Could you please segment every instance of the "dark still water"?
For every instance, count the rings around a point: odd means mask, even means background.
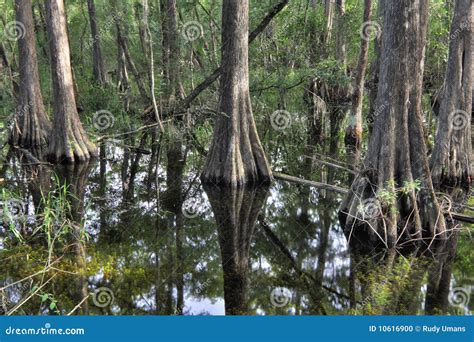
[[[472,239],[466,229],[453,236],[446,247],[435,254],[402,254],[395,250],[358,253],[350,248],[337,219],[337,211],[341,198],[340,194],[277,181],[269,188],[230,190],[201,186],[197,172],[202,166],[202,158],[189,154],[185,163],[179,151],[166,162],[161,160],[159,150],[148,153],[108,145],[101,148],[103,158],[97,163],[69,168],[32,165],[26,160],[10,154],[1,170],[3,221],[0,231],[0,278],[1,314],[9,314],[214,315],[235,314],[258,315],[427,314],[470,314],[473,306],[471,298],[474,281]]]

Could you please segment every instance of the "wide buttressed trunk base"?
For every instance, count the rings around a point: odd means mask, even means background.
[[[63,0],[45,0],[47,30],[51,57],[51,70],[53,90],[53,106],[54,118],[47,159],[54,163],[68,164],[85,162],[93,158],[98,156],[98,152],[93,143],[89,141],[80,121],[77,109],[74,90],[73,86],[74,82],[71,65],[70,56],[70,50],[67,32],[67,27],[65,9]]]
[[[28,149],[37,147],[46,146],[51,132],[51,124],[45,113],[43,104],[33,105],[34,102],[28,102],[32,105],[26,104],[20,106],[11,129],[9,139],[9,144],[12,146],[17,146]]]
[[[380,76],[376,105],[378,115],[375,119],[373,131],[362,170],[355,179],[348,195],[341,205],[339,216],[343,227],[349,239],[356,238],[369,244],[382,244],[386,247],[401,246],[410,243],[422,243],[431,244],[434,239],[444,240],[446,236],[446,223],[434,191],[428,164],[422,121],[421,103],[424,49],[426,38],[427,1],[401,0],[387,4],[383,37]]]
[[[213,141],[209,151],[205,166],[201,176],[201,181],[206,184],[213,184],[234,187],[241,187],[253,184],[269,184],[272,180],[272,173],[268,163],[257,133],[256,127],[252,115],[249,98],[244,97],[238,101],[237,107],[231,117],[222,116],[217,119]]]
[[[81,125],[80,127],[72,123],[66,126],[70,127],[67,130],[59,132],[53,130],[53,135],[56,135],[51,140],[46,157],[48,161],[55,163],[66,164],[83,163],[98,157],[98,151],[96,147],[87,137]]]
[[[238,1],[224,1],[222,12],[222,56],[219,111],[219,115],[216,120],[213,142],[210,148],[204,169],[201,175],[202,182],[233,187],[242,187],[248,184],[270,183],[272,179],[272,174],[261,144],[253,117],[249,91],[248,48],[248,23],[249,1],[244,0]]]

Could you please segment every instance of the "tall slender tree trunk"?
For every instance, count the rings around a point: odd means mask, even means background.
[[[88,139],[80,121],[77,110],[74,89],[70,58],[70,52],[67,31],[65,11],[63,0],[46,0],[46,18],[51,58],[51,64],[53,91],[53,109],[54,113],[53,132],[51,136],[48,154],[48,159],[53,162],[68,163],[84,162],[99,155],[95,145]]]
[[[370,134],[372,127],[373,121],[377,111],[375,105],[377,94],[377,89],[379,81],[380,62],[381,52],[381,34],[378,34],[375,39],[375,45],[374,50],[375,54],[375,58],[371,64],[369,70],[370,78],[367,85],[368,91],[369,109],[367,121],[368,121],[368,129]],[[384,17],[386,0],[378,0],[377,5],[377,12],[375,21],[382,30]]]
[[[179,33],[177,23],[177,15],[176,0],[161,0],[162,17],[163,25],[163,69],[165,77],[167,81],[166,99],[168,108],[168,112],[171,112],[177,100],[182,100],[184,97],[180,76],[180,65],[179,65],[181,54],[179,40]]]
[[[331,106],[329,115],[330,127],[330,135],[329,154],[333,157],[337,158],[338,157],[340,142],[340,135],[343,121],[348,115],[349,111],[348,100],[350,99],[351,87],[349,86],[336,86],[331,89],[334,97],[332,101],[328,98],[328,102],[338,103],[335,105]],[[345,11],[345,0],[337,0],[336,6],[337,10],[337,19],[338,27],[336,39],[336,47],[335,56],[336,58],[344,69],[344,74],[347,74],[347,69],[346,64],[347,60],[346,51],[346,38],[344,33]],[[331,6],[331,12],[333,12],[332,8],[334,0],[327,0],[326,6]],[[329,181],[330,181],[334,174],[329,174]]]
[[[248,18],[249,4],[248,0],[235,1],[231,0],[224,0],[222,12],[222,57],[219,110],[219,115],[216,120],[213,141],[209,151],[204,170],[201,176],[203,182],[228,185],[234,187],[238,187],[248,183],[269,182],[273,177],[259,138],[252,112],[249,89],[248,50]]]
[[[342,65],[346,66],[347,62],[346,36],[344,31],[345,25],[345,18],[346,14],[345,5],[345,0],[336,0],[337,20],[337,24],[336,49],[336,59],[341,61]]]
[[[100,31],[98,27],[96,12],[94,0],[87,0],[91,33],[92,38],[93,62],[93,72],[94,80],[99,84],[103,85],[107,83],[107,74],[101,48],[101,42]]]
[[[324,0],[324,6],[325,6],[324,10],[327,22],[326,23],[326,36],[324,40],[325,42],[326,43],[330,41],[332,36],[334,17],[334,1],[336,0]]]
[[[129,112],[130,108],[130,92],[131,92],[126,58],[125,53],[122,46],[122,42],[125,39],[122,37],[121,20],[119,15],[117,6],[119,6],[115,0],[112,4],[112,13],[116,29],[117,56],[117,86],[123,103],[123,107],[126,112]],[[123,17],[123,12],[121,12]]]
[[[361,39],[361,44],[355,82],[352,99],[352,106],[349,117],[349,121],[345,136],[346,152],[349,165],[355,168],[360,155],[360,151],[362,139],[362,118],[363,100],[365,81],[365,77],[368,61],[369,40],[365,37]],[[363,22],[366,23],[371,20],[372,8],[372,0],[365,0],[364,5],[364,11]]]
[[[155,94],[155,75],[153,43],[153,38],[150,31],[148,22],[149,12],[149,7],[148,0],[142,0],[142,19],[140,22],[140,36],[142,41],[143,51],[147,57],[147,61],[149,76],[149,85],[150,99],[153,105],[156,123],[158,123],[159,127],[163,133],[164,129],[161,118],[161,114],[159,110]]]
[[[174,197],[174,207],[170,209],[176,220],[176,266],[177,270],[176,283],[177,296],[176,311],[181,314],[184,307],[184,281],[183,277],[184,267],[183,242],[185,241],[185,234],[182,215],[183,197],[182,181],[184,169],[186,162],[186,156],[183,150],[183,145],[178,126],[180,123],[176,116],[173,116],[173,120],[168,127],[170,140],[167,146],[167,194]],[[177,25],[177,21],[178,15],[176,5],[176,0],[160,0],[161,7],[163,40],[162,39],[163,55],[163,72],[166,82],[166,88],[164,91],[166,112],[173,115],[176,101],[184,98],[180,81],[180,67],[179,63],[181,56],[179,45],[179,33]]]
[[[381,109],[375,120],[373,131],[362,170],[353,183],[349,194],[341,205],[340,214],[341,223],[347,233],[352,237],[360,236],[366,242],[382,242],[388,247],[410,240],[419,241],[445,238],[445,221],[434,193],[423,134],[421,100],[427,25],[427,17],[428,5],[427,0],[402,0],[386,3],[385,24],[382,40],[382,59],[376,106]],[[416,179],[422,184],[419,189],[414,185]]]
[[[472,75],[472,7],[472,0],[456,0],[451,29],[448,62],[442,94],[434,149],[431,158],[431,169],[433,182],[438,188],[444,185],[453,186],[463,186],[467,189],[470,185],[474,170],[471,170],[471,156],[472,152],[471,137],[472,87],[473,80]]]
[[[38,146],[46,144],[51,130],[51,124],[46,113],[41,92],[39,78],[34,26],[31,0],[16,0],[15,4],[16,20],[24,25],[25,30],[23,36],[19,38],[18,42],[19,52],[20,91],[19,104],[18,108],[10,136],[10,144],[15,146],[32,147]]]

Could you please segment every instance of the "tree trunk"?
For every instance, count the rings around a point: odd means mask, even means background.
[[[94,0],[87,0],[89,16],[91,30],[92,40],[91,38],[93,53],[93,72],[94,80],[99,84],[103,85],[107,83],[107,74],[102,54],[101,45],[101,41],[100,32],[98,28],[96,13],[95,5]]]
[[[450,38],[449,55],[438,118],[438,124],[434,148],[431,158],[431,168],[433,183],[438,188],[445,186],[461,186],[469,188],[474,170],[471,170],[471,123],[472,101],[472,18],[472,0],[456,0],[454,15],[452,22]]]
[[[377,87],[379,82],[379,78],[381,47],[381,34],[378,34],[375,39],[375,48],[374,46],[375,57],[374,61],[371,63],[369,71],[370,77],[368,81],[368,91],[369,109],[367,121],[368,123],[368,128],[369,134],[372,130],[372,126],[375,114],[376,116],[375,109],[375,103],[377,95]],[[383,27],[383,23],[385,11],[385,4],[388,0],[378,0],[377,7],[376,21],[381,29]]]
[[[114,1],[112,4],[112,13],[116,29],[117,55],[117,86],[120,95],[122,99],[123,105],[125,112],[129,112],[130,108],[130,91],[131,93],[126,57],[121,42],[125,40],[122,36],[121,23],[121,16],[119,16],[117,7],[117,3]],[[122,17],[125,12],[122,12]],[[126,9],[121,9],[123,11]]]
[[[163,71],[168,84],[167,83],[166,97],[168,109],[167,112],[172,113],[176,100],[182,100],[184,96],[180,79],[180,70],[179,63],[180,59],[179,34],[177,23],[177,17],[176,0],[161,0],[163,28]]]
[[[182,188],[184,167],[186,163],[186,156],[183,150],[183,145],[179,129],[174,125],[179,125],[177,117],[173,116],[172,122],[167,129],[170,131],[167,147],[167,190],[166,197],[173,200],[173,206],[167,209],[174,214],[176,221],[176,234],[175,238],[176,246],[176,288],[177,294],[176,311],[181,315],[184,307],[184,265],[183,244],[186,240],[184,231],[182,210],[183,202]],[[179,60],[180,62],[179,33],[177,25],[177,15],[176,0],[160,0],[161,7],[163,40],[162,42],[163,50],[163,72],[166,82],[166,88],[164,92],[166,112],[173,115],[175,103],[177,99],[181,100],[184,96],[181,89]]]
[[[326,19],[327,20],[326,25],[326,31],[325,33],[326,35],[324,39],[324,43],[328,43],[331,39],[332,35],[334,16],[334,0],[324,0],[324,4],[325,8],[324,10]]]
[[[346,66],[347,62],[346,39],[345,30],[344,32],[345,24],[346,20],[345,19],[346,12],[345,11],[345,0],[337,0],[336,4],[337,14],[337,22],[338,28],[337,26],[336,47],[336,59],[341,61],[342,65]]]
[[[32,0],[15,0],[16,20],[24,25],[24,33],[18,40],[19,51],[20,75],[20,93],[18,110],[10,136],[10,144],[14,146],[31,147],[45,145],[48,139],[51,129],[51,124],[46,113],[41,92],[39,78],[35,36],[32,8]]]
[[[209,151],[204,170],[201,176],[203,182],[207,183],[224,184],[234,187],[238,187],[248,183],[269,182],[272,178],[272,174],[260,141],[253,116],[249,92],[248,45],[248,13],[249,5],[248,0],[237,1],[225,0],[223,4],[222,17],[222,57],[219,112],[216,122],[213,141]]]
[[[50,51],[51,55],[51,64],[53,91],[53,108],[54,112],[53,131],[51,138],[48,154],[48,159],[53,162],[68,163],[84,162],[88,160],[92,157],[98,156],[97,150],[93,143],[88,139],[80,121],[77,110],[73,86],[73,79],[70,60],[70,52],[67,32],[65,10],[63,0],[45,0],[47,16],[46,18],[47,24]]]
[[[361,39],[361,46],[358,63],[354,88],[352,99],[352,106],[349,118],[349,123],[345,135],[346,152],[347,156],[348,164],[355,169],[358,160],[360,155],[360,150],[362,139],[362,118],[363,100],[365,81],[365,77],[368,61],[368,56],[369,40],[365,37]],[[363,22],[366,23],[371,21],[372,8],[372,0],[365,0],[364,5],[364,13]]]
[[[382,40],[382,59],[376,104],[379,114],[375,119],[373,131],[362,170],[353,183],[349,195],[341,205],[340,214],[341,223],[349,237],[359,237],[366,242],[383,242],[386,247],[392,246],[408,241],[423,241],[423,239],[445,238],[445,222],[434,193],[423,134],[421,100],[427,25],[427,0],[402,0],[386,3],[385,24]],[[421,183],[420,187],[415,186],[415,179]]]
[[[140,31],[143,31],[143,35],[142,42],[144,52],[147,57],[149,77],[149,83],[150,99],[152,102],[155,116],[155,120],[159,127],[163,133],[164,129],[160,115],[155,95],[155,84],[154,61],[153,42],[153,38],[150,31],[148,23],[149,7],[148,0],[142,0],[143,15],[140,24]],[[142,37],[142,33],[140,33],[140,37]]]

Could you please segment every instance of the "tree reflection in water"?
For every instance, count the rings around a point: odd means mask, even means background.
[[[349,245],[337,219],[338,195],[321,192],[316,194],[307,187],[276,183],[269,188],[251,188],[235,190],[200,186],[194,163],[186,164],[185,150],[177,141],[168,154],[165,167],[154,156],[157,166],[150,168],[146,155],[140,158],[130,150],[125,162],[121,153],[102,144],[100,154],[110,156],[98,163],[84,166],[51,168],[47,165],[38,165],[12,154],[2,172],[6,191],[24,202],[28,214],[26,220],[14,220],[17,229],[12,230],[8,222],[3,222],[1,229],[0,258],[3,266],[0,272],[0,294],[4,303],[3,313],[15,308],[15,314],[112,314],[123,315],[160,314],[166,315],[185,314],[273,315],[344,314],[466,314],[473,306],[469,303],[453,303],[453,288],[472,289],[469,279],[473,257],[468,236],[462,232],[456,235],[435,255],[421,252],[401,255],[401,251],[362,251]],[[47,210],[45,196],[57,194],[65,183],[68,190],[64,200],[70,209],[67,217],[72,228],[50,250],[46,233],[36,230],[43,222]],[[96,305],[95,291],[106,287],[112,296],[110,303]],[[193,215],[185,215],[184,207],[191,198],[199,208]],[[46,272],[30,277],[45,268],[49,257],[53,265]],[[281,302],[272,301],[272,292],[285,296]],[[21,241],[15,234],[21,232]]]
[[[248,297],[247,293],[249,280],[250,252],[256,222],[269,190],[265,187],[261,188],[245,188],[241,189],[213,187],[205,187],[217,225],[224,281],[224,289],[225,311],[227,315],[237,315],[248,314]]]

